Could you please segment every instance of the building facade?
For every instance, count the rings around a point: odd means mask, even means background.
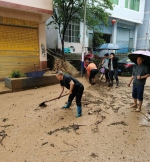
[[[149,0],[145,0],[145,8],[144,15],[143,24],[139,25],[138,30],[137,46],[137,49],[140,50],[149,50],[150,52],[150,2]]]
[[[23,1],[17,0],[0,0],[0,57],[0,78],[5,78],[3,77],[9,76],[12,70],[18,70],[23,73],[35,70],[34,65],[38,69],[43,69],[47,68],[47,63],[46,50],[45,52],[46,46],[46,30],[45,23],[48,18],[52,15],[52,0],[21,0]]]
[[[116,53],[126,53],[131,51],[132,50],[136,50],[137,44],[137,40],[138,28],[143,22],[145,4],[145,0],[109,0],[113,3],[114,6],[113,10],[107,10],[111,15],[108,21],[108,25],[107,27],[103,24],[101,24],[101,23],[97,25],[97,29],[102,29],[99,31],[103,33],[103,37],[102,37],[105,41],[107,43],[114,43],[119,45],[121,50],[117,50]],[[65,38],[65,48],[69,48],[73,46],[75,50],[73,51],[76,53],[81,53],[82,49],[83,29],[83,23],[79,22],[81,23],[77,24],[70,23],[67,30]],[[56,31],[55,38],[55,43],[54,40],[51,44],[47,44],[47,48],[52,48],[56,47],[56,46],[61,49],[61,42],[57,31],[56,29],[54,33],[54,30],[49,26],[47,30],[47,42],[50,42],[51,35],[55,33]],[[91,31],[86,30],[85,41],[85,47],[90,47],[94,48],[99,46],[100,45],[95,42],[94,35],[96,34]],[[112,20],[115,20],[115,23],[112,23]],[[57,45],[56,44],[57,41]]]
[[[81,53],[82,49],[83,32],[83,24],[82,22],[76,23],[70,22],[66,31],[65,38],[65,40],[64,45],[65,49],[70,49],[70,52],[73,53]],[[61,49],[61,42],[60,37],[58,31],[53,24],[47,26],[47,48],[51,48],[54,49],[58,48]],[[88,47],[88,30],[85,35],[85,47]],[[51,20],[52,22],[52,18],[50,18],[47,21],[47,25]],[[72,46],[74,50],[72,52]]]
[[[102,28],[101,32],[103,33],[103,37],[106,42],[109,43],[109,42],[112,43],[117,44],[120,46],[120,50],[117,50],[116,53],[126,53],[131,51],[132,50],[136,50],[137,44],[137,39],[138,29],[139,25],[143,23],[144,12],[145,4],[145,0],[111,0],[111,1],[114,5],[114,9],[111,11],[107,11],[111,13],[111,15],[109,19],[109,23],[108,27],[106,27],[102,24],[100,24],[101,29]],[[113,21],[111,20],[115,20],[115,24]]]

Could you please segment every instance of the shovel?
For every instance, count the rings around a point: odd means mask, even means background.
[[[58,99],[58,97],[51,99],[43,102],[39,104],[39,107],[46,107],[46,104],[44,103],[48,102]],[[59,97],[61,98],[68,95],[69,94],[65,94],[61,96]]]

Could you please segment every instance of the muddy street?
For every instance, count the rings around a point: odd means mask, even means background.
[[[120,85],[118,88],[112,87],[114,88],[107,87],[105,83],[99,81],[96,85],[91,86],[85,78],[77,78],[84,84],[85,88],[82,100],[83,110],[83,116],[75,119],[76,111],[76,105],[74,100],[71,107],[72,108],[65,110],[61,108],[67,100],[67,96],[50,102],[47,102],[45,107],[39,107],[39,104],[44,101],[49,100],[58,96],[61,90],[59,85],[50,86],[18,92],[0,95],[0,161],[5,162],[82,162],[146,162],[150,161],[149,158],[150,143],[149,145],[150,138],[149,134],[150,128],[150,78],[147,79],[147,83],[145,87],[144,101],[142,109],[142,112],[136,112],[130,107],[133,103],[131,95],[132,89],[127,87],[127,84],[130,78],[128,77],[120,77]],[[64,93],[68,92],[66,88]]]

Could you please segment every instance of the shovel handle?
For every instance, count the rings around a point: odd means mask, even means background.
[[[57,99],[59,98],[58,97],[54,98],[50,100],[45,101],[45,102],[49,102]],[[68,95],[69,94],[65,94],[59,97],[60,98],[61,98]]]

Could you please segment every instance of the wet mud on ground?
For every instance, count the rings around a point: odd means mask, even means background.
[[[99,82],[91,87],[85,78],[78,78],[85,85],[85,91],[82,98],[83,112],[83,116],[79,118],[75,118],[76,112],[76,105],[74,100],[71,107],[72,108],[65,110],[60,107],[67,101],[67,96],[58,100],[46,103],[47,107],[39,107],[39,104],[44,101],[57,97],[61,90],[59,85],[50,86],[21,92],[11,93],[0,95],[0,161],[3,162],[78,162],[139,162],[149,162],[150,138],[150,78],[148,78],[145,88],[144,101],[142,109],[142,112],[136,113],[130,106],[134,103],[131,96],[132,88],[127,88],[127,84],[130,78],[128,77],[120,77],[120,86],[117,88],[108,88],[105,83],[99,81]]]

